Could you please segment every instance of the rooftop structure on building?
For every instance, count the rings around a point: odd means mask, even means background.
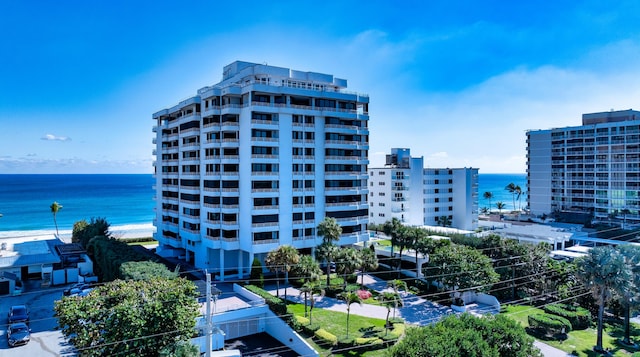
[[[381,224],[395,217],[405,224],[416,226],[445,226],[468,230],[474,230],[478,223],[478,169],[472,168],[424,168],[424,157],[411,157],[410,149],[404,148],[391,148],[391,154],[386,156],[386,163],[384,167],[369,169],[369,210],[371,223]]]
[[[549,215],[556,213],[573,216],[574,220],[614,222],[623,226],[640,225],[640,111],[628,110],[583,114],[581,126],[566,127],[543,130],[531,130],[527,132],[527,143],[528,205],[532,215]]]
[[[196,95],[177,104],[153,114],[156,150],[156,238],[159,242],[158,254],[181,257],[198,268],[206,268],[221,275],[220,279],[234,271],[240,276],[248,275],[254,257],[263,260],[267,252],[285,244],[301,249],[310,249],[320,244],[315,229],[325,216],[336,218],[344,231],[338,244],[349,244],[368,239],[367,171],[369,142],[368,115],[369,96],[346,91],[347,81],[330,75],[238,61],[224,67],[222,82],[199,89]]]

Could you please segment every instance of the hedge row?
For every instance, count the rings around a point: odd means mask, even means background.
[[[321,328],[316,331],[315,330],[314,337],[316,338],[322,342],[332,346],[337,344],[338,340],[336,336],[329,332],[324,329]]]
[[[576,307],[571,305],[561,304],[550,304],[543,307],[543,308],[546,313],[556,315],[565,318],[570,321],[573,330],[585,329],[591,325],[591,313],[587,309],[580,307]]]
[[[550,314],[545,313],[541,314],[533,314],[528,316],[528,321],[531,328],[544,331],[546,335],[552,335],[560,333],[567,333],[571,331],[571,323],[565,318]]]
[[[258,295],[263,298],[271,310],[278,315],[282,316],[287,314],[287,306],[283,300],[270,294],[270,293],[263,289],[253,285],[246,285],[245,288],[250,291]]]

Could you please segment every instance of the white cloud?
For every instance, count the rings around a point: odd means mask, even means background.
[[[67,141],[71,141],[71,139],[70,137],[62,136],[58,136],[51,134],[47,134],[41,138],[41,140],[52,141],[61,141],[65,142]]]

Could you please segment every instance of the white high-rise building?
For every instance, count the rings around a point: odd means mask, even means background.
[[[635,224],[640,223],[640,112],[630,110],[583,114],[581,126],[558,128],[547,130],[532,130],[527,132],[528,204],[532,215],[548,215],[554,212],[575,213],[595,220],[608,221],[613,217]]]
[[[156,149],[156,238],[159,242],[158,252],[163,255],[180,257],[200,268],[207,268],[223,276],[237,272],[241,276],[248,274],[254,256],[262,260],[267,252],[286,244],[301,249],[313,248],[321,242],[315,229],[325,216],[336,218],[344,232],[338,244],[350,244],[367,239],[368,207],[367,171],[369,146],[368,113],[369,96],[346,92],[347,81],[329,75],[245,62],[235,62],[224,67],[222,82],[198,90],[197,95],[153,114]]]
[[[478,169],[472,168],[439,169],[429,168],[425,169],[423,157],[416,158],[411,156],[410,149],[402,148],[391,148],[391,154],[386,156],[386,165],[381,168],[370,168],[369,173],[369,211],[371,223],[381,224],[395,217],[407,225],[420,226],[425,225],[436,226],[445,223],[441,221],[445,216],[448,221],[450,227],[466,230],[475,230],[478,225]]]

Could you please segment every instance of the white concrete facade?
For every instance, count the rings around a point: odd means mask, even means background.
[[[156,138],[156,236],[161,254],[180,256],[199,268],[207,268],[223,277],[225,273],[237,272],[241,276],[248,273],[254,257],[263,259],[265,254],[281,245],[291,245],[299,249],[315,247],[321,240],[316,236],[316,226],[327,216],[336,218],[344,231],[338,244],[350,244],[368,239],[367,169],[369,144],[368,115],[369,96],[346,92],[347,81],[329,75],[245,62],[235,62],[223,68],[223,81],[212,86],[201,88],[195,96],[154,114]]]
[[[594,220],[607,221],[613,213],[617,220],[635,224],[640,223],[640,112],[630,110],[583,114],[581,126],[559,128],[531,131],[527,131],[528,203],[532,215],[541,215],[556,212],[572,212],[591,215]]]
[[[428,168],[424,170],[424,158],[411,158],[410,149],[393,148],[387,158],[387,166],[380,168],[370,168],[369,173],[370,222],[377,224],[381,224],[395,217],[406,225],[420,226],[424,225],[431,226],[438,225],[441,216],[447,216],[451,222],[451,227],[467,230],[474,230],[478,223],[478,169],[471,168],[439,169]]]

